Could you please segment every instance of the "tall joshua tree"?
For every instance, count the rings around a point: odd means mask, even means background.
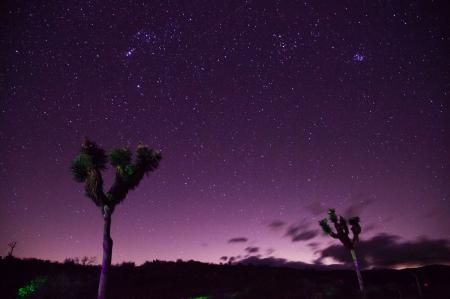
[[[331,229],[326,218],[322,219],[319,223],[325,233],[335,239],[339,239],[342,244],[349,250],[350,250],[357,275],[358,280],[360,289],[364,297],[364,289],[363,282],[356,256],[355,249],[355,244],[359,239],[359,234],[361,233],[360,218],[358,217],[353,217],[348,219],[348,222],[351,226],[351,230],[353,234],[352,238],[350,240],[349,234],[349,230],[348,226],[347,221],[344,217],[336,215],[335,209],[328,209],[328,215],[330,220],[334,225],[336,232]]]
[[[144,176],[155,170],[158,166],[161,159],[161,154],[141,144],[137,146],[135,162],[132,161],[132,152],[127,148],[113,149],[107,157],[105,151],[93,142],[86,138],[81,147],[80,152],[71,163],[71,170],[75,180],[84,183],[85,187],[85,193],[100,209],[104,220],[103,241],[103,256],[97,299],[106,299],[106,291],[109,269],[111,265],[113,240],[110,235],[111,217],[117,204],[121,203],[125,198],[128,192],[136,188]],[[105,193],[103,189],[103,181],[101,172],[105,170],[108,159],[115,170],[115,180],[108,192]]]

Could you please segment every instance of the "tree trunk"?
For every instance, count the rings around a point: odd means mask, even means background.
[[[110,236],[111,218],[111,208],[105,205],[103,208],[104,227],[103,236],[103,255],[101,271],[99,283],[97,299],[106,299],[106,293],[108,276],[112,258],[112,251],[113,241]]]
[[[365,297],[364,286],[363,287],[363,282],[359,267],[356,256],[355,250],[353,249],[351,249],[351,253],[353,261],[355,267],[355,271],[356,271],[359,284],[359,286],[360,290],[363,295],[363,297]]]
[[[418,290],[419,298],[422,298],[422,291],[421,286],[419,282],[418,278],[416,274],[412,273],[413,277],[414,276],[416,284]]]

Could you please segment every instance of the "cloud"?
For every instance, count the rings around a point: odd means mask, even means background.
[[[297,235],[302,228],[303,230],[303,227],[301,226],[296,225],[292,225],[287,228],[285,236],[292,236],[290,237]],[[306,228],[305,226],[304,228]]]
[[[222,256],[220,259],[220,260],[225,262],[229,259],[228,258],[227,256]]]
[[[322,215],[320,214],[326,215],[328,209],[323,203],[313,202],[305,207],[305,209],[315,216]]]
[[[366,224],[368,225],[361,224],[362,226],[362,231],[366,233],[370,231],[372,231],[378,228],[378,225],[371,223],[373,224]]]
[[[346,208],[342,214],[345,217],[359,216],[364,209],[368,206],[374,202],[374,196],[369,196],[369,199],[364,193],[359,193],[350,198],[351,203],[349,207]],[[333,208],[333,206],[327,206],[323,203],[313,202],[305,206],[305,210],[309,211],[312,215],[316,216],[320,216],[327,217],[327,212],[329,208]],[[339,215],[339,211],[338,212]]]
[[[266,249],[266,255],[270,255],[275,252],[275,249],[271,248],[267,248],[269,249]]]
[[[234,237],[236,238],[232,238],[228,240],[228,243],[244,243],[248,241],[248,239],[244,237]]]
[[[315,265],[313,265],[301,262],[298,262],[288,261],[285,259],[272,257],[272,256],[264,258],[259,257],[255,256],[251,256],[240,260],[236,261],[236,263],[247,265],[265,266],[278,267],[304,268],[313,266]]]
[[[297,269],[341,269],[345,268],[341,265],[329,265],[329,266],[314,264],[310,264],[298,261],[291,261],[281,258],[276,258],[272,256],[262,258],[259,256],[251,256],[243,259],[239,259],[233,258],[234,264],[253,265],[258,266],[281,267],[285,267]]]
[[[314,250],[316,250],[320,245],[320,243],[316,242],[313,242],[309,243],[306,245]]]
[[[319,234],[319,230],[315,229],[308,229],[309,225],[310,224],[303,222],[301,223],[292,225],[287,228],[285,236],[286,236],[290,237],[292,242],[305,241],[307,241],[314,238]]]
[[[450,241],[445,239],[431,240],[423,237],[413,241],[401,242],[398,236],[386,234],[379,234],[371,239],[359,242],[356,248],[359,263],[363,268],[370,267],[394,267],[403,266],[401,267],[436,264],[450,264]],[[351,261],[350,253],[340,244],[338,245],[332,245],[320,251],[320,257],[314,262],[321,263],[324,258],[330,257],[337,261],[350,265]]]
[[[305,241],[306,241],[310,240],[314,238],[319,234],[319,230],[308,230],[303,232],[302,232],[294,236],[292,236],[292,242]]]
[[[268,225],[270,228],[275,230],[280,228],[284,226],[286,223],[283,221],[279,220],[275,220],[273,221]]]
[[[259,252],[259,247],[248,247],[244,249],[246,250],[245,251],[249,254],[251,254]]]

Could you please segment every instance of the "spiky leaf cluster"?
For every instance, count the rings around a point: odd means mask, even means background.
[[[112,165],[116,168],[117,174],[118,175],[124,180],[126,180],[134,173],[135,167],[132,163],[132,155],[131,151],[127,148],[119,148],[111,151],[110,156],[110,161]]]
[[[349,219],[349,224],[351,225],[351,229],[354,237],[354,240],[357,241],[359,240],[359,234],[360,234],[362,230],[360,224],[360,218],[358,217],[353,217]]]
[[[93,166],[92,160],[90,156],[86,154],[82,153],[81,152],[72,162],[71,167],[71,171],[75,180],[78,182],[84,182],[86,179],[88,174],[88,170],[92,168]]]
[[[328,214],[330,218],[330,219],[332,222],[336,222],[338,218],[337,217],[335,210],[336,209],[331,208],[329,209],[328,210]]]
[[[91,158],[92,165],[95,169],[99,170],[103,170],[106,169],[106,165],[108,161],[108,158],[103,149],[99,147],[98,146],[97,144],[93,142],[88,139],[85,139],[81,149],[81,154],[85,154]]]
[[[350,225],[359,225],[360,221],[360,218],[358,217],[350,217],[348,221]]]
[[[327,219],[323,218],[325,219],[320,220],[319,223],[321,227],[324,232],[325,233],[329,235],[332,231],[330,226],[328,224]]]
[[[132,164],[130,164],[125,167],[124,172],[125,172],[127,176],[132,176],[136,171],[136,166]]]
[[[139,145],[137,149],[137,160],[136,164],[143,168],[144,172],[147,173],[156,169],[158,166],[161,159],[161,155],[160,152],[158,152],[143,145]]]
[[[127,148],[122,148],[118,149],[115,149],[111,151],[110,156],[110,160],[111,164],[115,167],[120,167],[124,168],[131,163],[131,159],[132,155],[130,150]]]
[[[119,203],[124,200],[128,192],[136,187],[140,182],[145,174],[156,169],[161,159],[161,154],[143,145],[139,145],[137,149],[135,162],[133,164],[131,151],[127,148],[114,149],[109,156],[109,160],[116,170],[116,174],[115,181],[107,193],[103,192],[103,181],[101,172],[105,167],[107,157],[102,149],[98,148],[96,144],[86,139],[80,153],[74,160],[71,168],[76,180],[80,182],[85,182],[85,187],[86,195],[93,200],[95,204],[101,207],[106,205],[112,209]]]

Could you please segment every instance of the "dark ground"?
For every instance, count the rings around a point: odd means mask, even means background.
[[[240,298],[256,299],[269,298],[279,299],[296,298],[309,298],[313,299],[332,298],[360,299],[356,276],[353,271],[341,270],[304,270],[245,265],[214,265],[191,261],[187,262],[167,262],[155,261],[136,267],[131,263],[114,266],[111,273],[109,299],[168,298],[186,299],[195,298],[199,299]],[[100,266],[85,266],[73,263],[57,263],[33,259],[2,258],[0,262],[0,298],[95,298]],[[367,299],[413,298],[450,299],[450,266],[429,266],[421,268],[398,270],[374,270],[364,271],[363,275],[367,290]],[[421,284],[422,296],[420,298],[415,276]]]

